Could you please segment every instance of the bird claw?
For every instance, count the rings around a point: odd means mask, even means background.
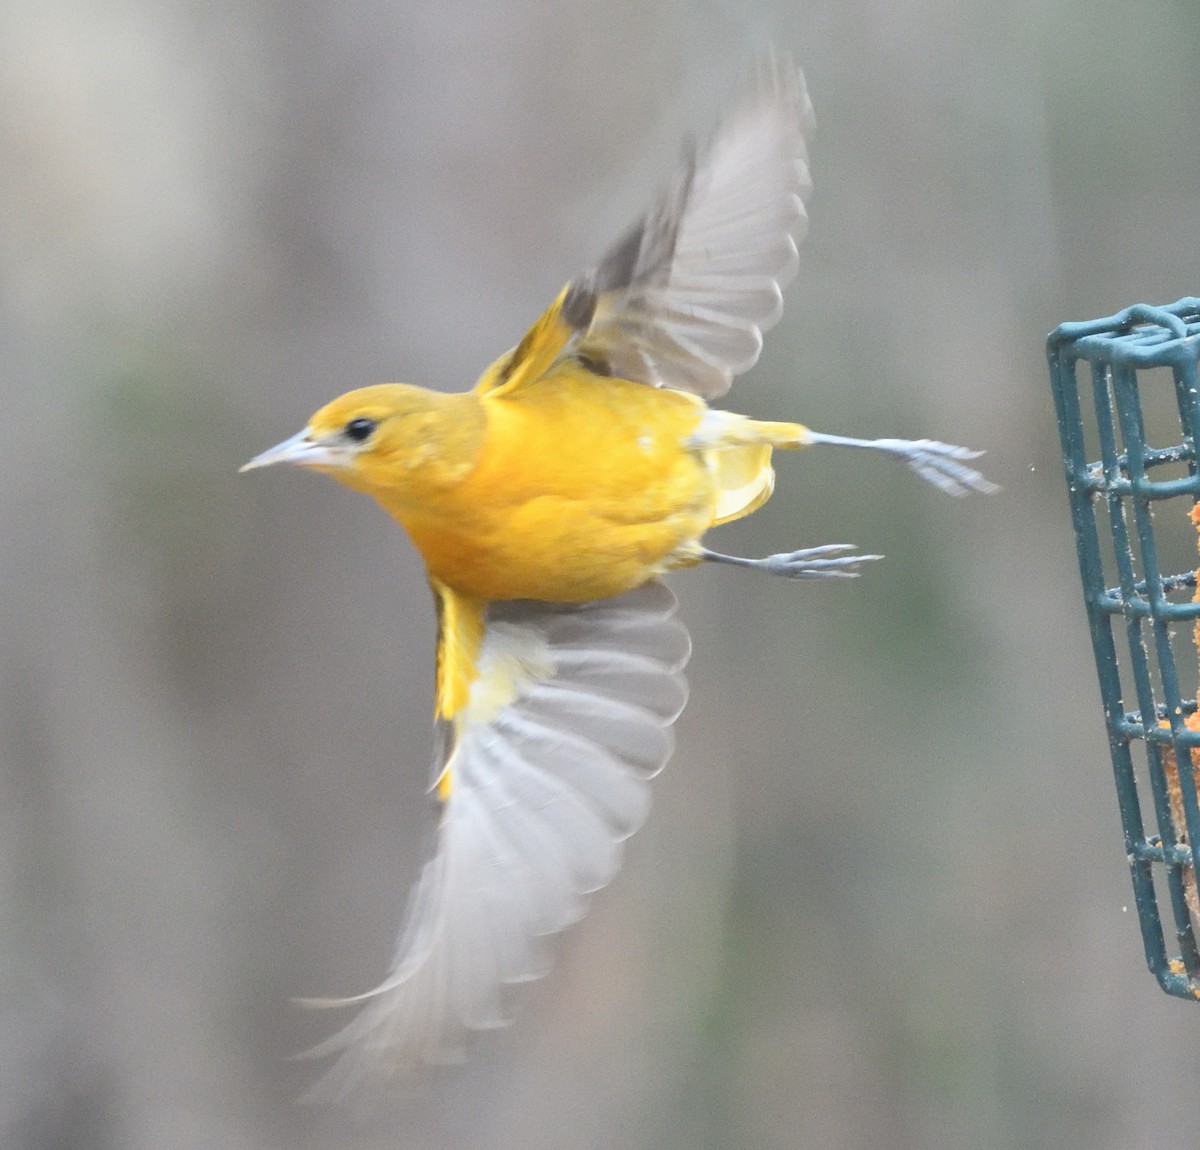
[[[931,440],[878,440],[878,445],[884,450],[903,460],[921,477],[948,494],[962,496],[972,491],[986,494],[999,490],[998,486],[977,470],[966,465],[963,461],[980,457],[984,452]]]
[[[854,550],[854,545],[842,544],[831,544],[768,556],[759,561],[763,570],[771,574],[793,579],[805,579],[831,577],[854,578],[859,576],[858,568],[862,563],[882,559],[881,555],[838,554]]]
[[[701,560],[747,568],[792,579],[807,579],[829,577],[858,577],[857,567],[862,563],[883,558],[877,555],[850,555],[841,553],[853,551],[855,546],[846,544],[830,544],[757,558],[726,555],[701,548],[694,554]]]

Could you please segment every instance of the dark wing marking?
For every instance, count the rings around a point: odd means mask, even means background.
[[[798,264],[796,241],[807,228],[803,200],[811,189],[805,144],[814,120],[802,74],[788,62],[773,59],[766,64],[757,87],[727,118],[704,150],[688,160],[652,211],[593,270],[573,282],[566,293],[578,316],[587,316],[587,329],[577,345],[578,354],[606,362],[613,376],[691,391],[709,400],[726,393],[734,376],[754,365],[760,353],[763,335],[782,315],[782,289],[794,277]]]
[[[728,391],[733,377],[754,365],[761,351],[762,336],[782,315],[782,288],[793,279],[798,266],[797,245],[808,225],[803,202],[810,190],[806,143],[815,122],[802,73],[790,61],[771,56],[760,68],[758,82],[726,118],[705,147],[691,153],[648,213],[627,231],[596,266],[570,282],[513,352],[500,359],[482,377],[475,390],[502,394],[532,383],[572,356],[600,374],[685,390],[712,400]]]

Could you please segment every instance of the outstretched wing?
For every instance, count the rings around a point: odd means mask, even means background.
[[[620,865],[623,841],[639,827],[649,808],[648,782],[665,764],[673,745],[670,727],[684,705],[687,690],[682,671],[691,650],[687,631],[673,616],[677,600],[665,586],[653,582],[617,598],[578,605],[527,602],[496,603],[488,606],[474,681],[460,710],[452,718],[454,736],[433,791],[441,807],[436,850],[414,885],[389,978],[370,993],[328,1005],[363,1004],[362,1012],[343,1030],[311,1053],[341,1055],[317,1093],[342,1096],[361,1082],[460,1057],[470,1031],[506,1024],[511,986],[544,976],[549,964],[546,940],[584,915],[587,895],[609,883]]]
[[[612,247],[599,264],[568,284],[515,350],[494,364],[476,386],[478,391],[507,392],[540,378],[554,365],[573,355],[599,374],[689,391],[710,400],[726,393],[733,376],[752,367],[761,352],[762,336],[782,315],[782,289],[794,277],[798,264],[796,243],[807,227],[803,201],[811,189],[805,144],[815,122],[802,74],[791,62],[771,56],[761,67],[757,84],[728,115],[705,148],[689,157],[651,209]]]

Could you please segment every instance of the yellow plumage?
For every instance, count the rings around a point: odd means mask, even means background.
[[[375,498],[404,528],[426,563],[439,612],[436,713],[446,738],[432,788],[440,809],[439,847],[415,886],[390,978],[366,996],[366,1010],[323,1049],[341,1052],[336,1085],[455,1055],[466,1032],[506,1021],[507,987],[545,972],[542,939],[580,917],[584,896],[613,877],[623,841],[645,817],[646,783],[671,753],[670,726],[687,697],[682,672],[690,644],[658,575],[710,559],[799,578],[850,574],[864,559],[840,544],[751,561],[709,552],[701,543],[707,529],[757,510],[773,491],[772,450],[825,442],[885,449],[949,492],[991,487],[962,461],[974,453],[928,441],[841,439],[789,423],[762,423],[706,406],[759,357],[762,332],[780,318],[782,286],[794,275],[808,184],[805,143],[813,117],[801,74],[774,59],[704,149],[691,154],[650,211],[593,268],[569,283],[519,344],[489,367],[471,392],[449,395],[397,383],[350,391],[318,411],[300,433],[246,466],[286,461],[316,468]]]

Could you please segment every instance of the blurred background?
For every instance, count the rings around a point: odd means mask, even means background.
[[[1200,292],[1199,7],[1106,0],[613,3],[216,0],[9,0],[0,10],[0,571],[0,1144],[13,1150],[608,1147],[719,1148],[1136,1148],[1194,1141],[1200,1129],[1200,1007],[1162,995],[1143,965],[1076,569],[1042,345],[1057,323]],[[716,541],[748,555],[842,540],[888,556],[854,584],[796,585],[714,568],[672,579],[695,639],[691,700],[649,824],[629,844],[624,872],[560,946],[555,974],[527,995],[519,1026],[480,1041],[469,1064],[357,1114],[296,1104],[320,1067],[290,1059],[341,1023],[289,998],[365,990],[383,975],[424,839],[434,620],[418,563],[403,536],[368,499],[296,470],[238,476],[235,469],[341,390],[393,378],[463,389],[642,208],[692,131],[705,132],[767,40],[805,65],[817,112],[811,231],[784,319],[730,402],[744,412],[856,435],[931,436],[981,447],[1003,494],[952,501],[888,461],[830,450],[784,458],[773,503]]]

